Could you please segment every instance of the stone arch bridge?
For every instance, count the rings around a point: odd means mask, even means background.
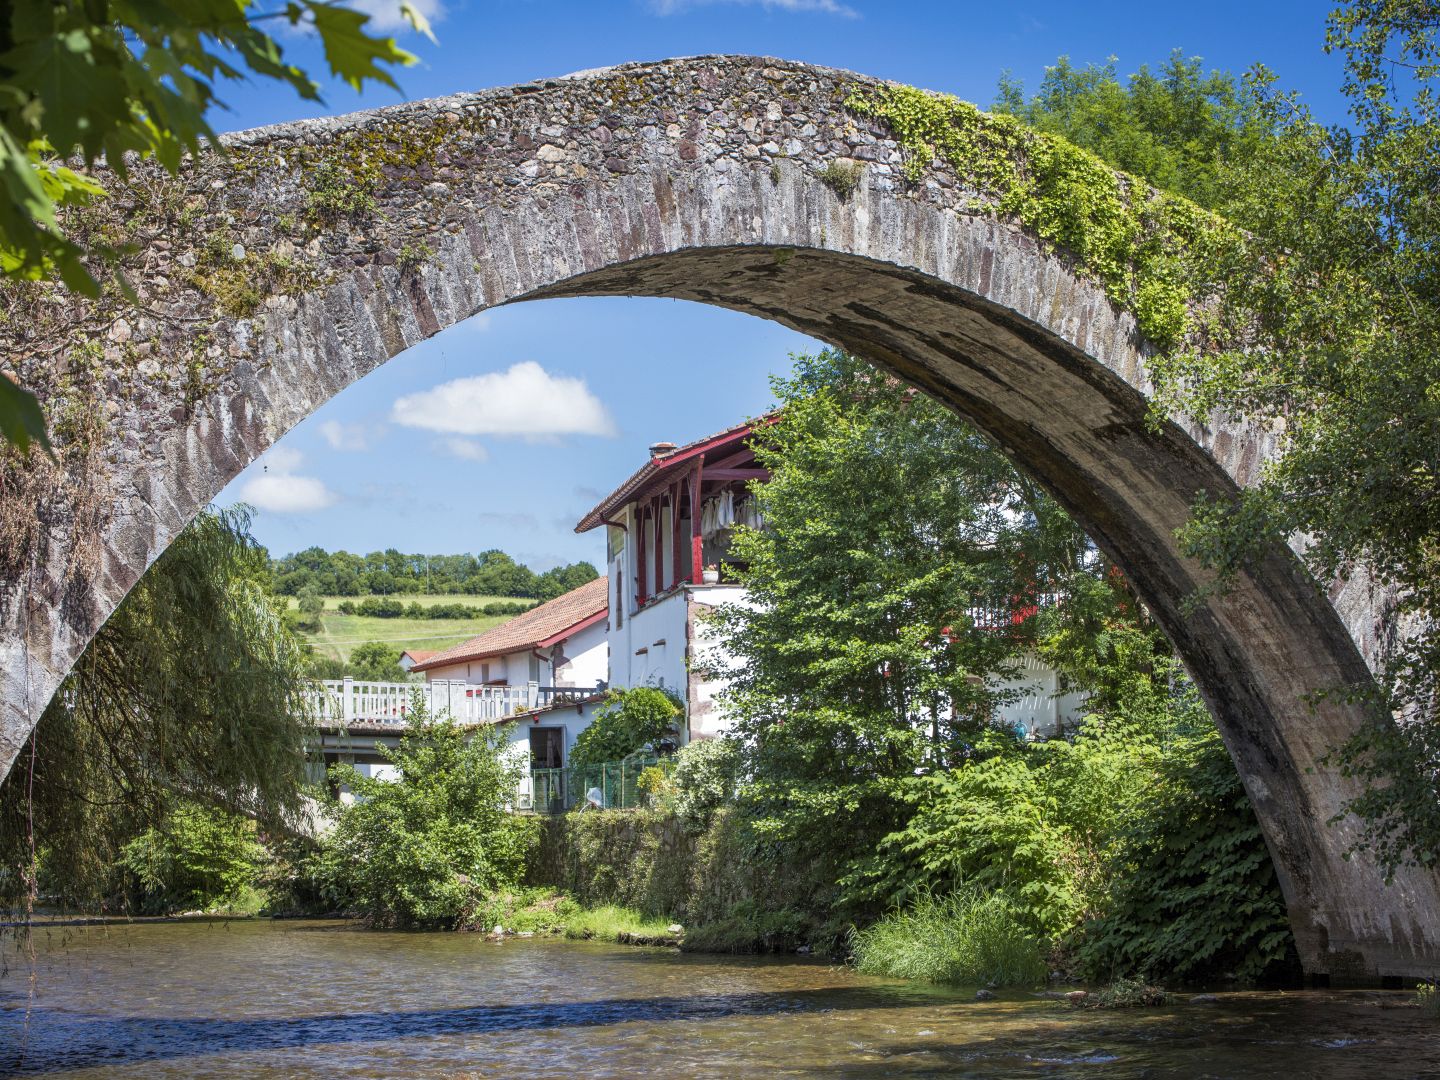
[[[1367,720],[1359,709],[1335,699],[1307,705],[1311,692],[1366,681],[1388,629],[1382,597],[1353,582],[1319,591],[1289,550],[1275,549],[1229,592],[1182,614],[1181,602],[1206,578],[1174,539],[1197,493],[1228,494],[1254,477],[1268,450],[1264,434],[1222,426],[1147,428],[1146,345],[1134,317],[1067,256],[995,210],[951,159],[906,176],[903,148],[886,125],[846,106],[881,83],[846,73],[768,59],[707,57],[638,65],[238,134],[174,178],[141,166],[104,201],[70,219],[90,240],[119,246],[139,307],[109,293],[93,303],[47,285],[5,292],[0,357],[45,400],[61,448],[60,461],[10,462],[0,482],[0,776],[5,772],[64,675],[120,599],[195,513],[275,440],[333,395],[408,347],[488,307],[525,298],[613,294],[684,298],[756,314],[858,353],[935,395],[986,431],[1051,490],[1130,576],[1179,650],[1214,712],[1269,841],[1307,970],[1339,976],[1431,975],[1440,963],[1440,891],[1435,874],[1405,871],[1389,887],[1366,857],[1342,858],[1354,832],[1326,824],[1352,789],[1316,760]]]

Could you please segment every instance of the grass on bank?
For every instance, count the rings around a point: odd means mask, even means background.
[[[337,610],[338,604],[347,600],[358,605],[366,597],[325,596],[318,632],[302,632],[303,639],[312,645],[319,655],[347,661],[354,647],[369,641],[380,641],[400,649],[441,650],[488,631],[514,617],[509,615],[481,616],[471,619],[414,619],[406,617],[387,618],[342,614]],[[457,594],[435,594],[431,595],[400,595],[393,597],[407,606],[413,602],[427,608],[441,604],[461,603],[467,606],[481,608],[490,603],[534,603],[523,598]],[[296,607],[296,598],[286,598],[289,607]]]
[[[892,912],[870,927],[853,932],[852,947],[856,969],[863,973],[949,984],[1029,987],[1045,983],[1047,970],[1041,946],[1020,923],[1009,900],[1000,893],[958,892],[942,896],[924,893],[908,908]]]
[[[669,932],[670,920],[646,915],[634,909],[612,904],[587,909],[568,896],[548,889],[527,889],[516,893],[493,897],[472,918],[471,925],[480,930],[491,930],[498,926],[506,932],[560,935],[572,939],[625,943],[674,943],[678,938]]]

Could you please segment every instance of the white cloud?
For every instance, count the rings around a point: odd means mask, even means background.
[[[402,11],[400,0],[351,0],[350,6],[370,16],[366,30],[392,32],[412,30],[411,24]],[[433,26],[444,18],[446,10],[441,0],[410,0],[411,6]]]
[[[549,375],[536,361],[516,362],[509,370],[453,380],[425,391],[398,398],[392,408],[392,419],[401,425],[449,434],[518,437],[535,440],[564,435],[615,436],[615,422],[582,378]]]
[[[266,451],[260,460],[263,470],[268,473],[275,474],[290,474],[299,468],[303,461],[303,453],[297,449],[285,446],[275,446]]]
[[[651,0],[650,7],[655,14],[663,16],[678,14],[693,8],[723,3],[761,7],[767,10],[775,10],[798,13],[818,13],[856,19],[860,15],[856,10],[836,0]]]
[[[489,453],[484,445],[473,440],[459,437],[452,437],[440,440],[439,445],[443,452],[460,459],[481,463],[488,461]]]
[[[343,451],[362,451],[368,449],[373,430],[359,424],[345,424],[331,420],[320,424],[319,430],[322,436],[332,449]]]
[[[317,478],[294,474],[304,460],[300,451],[287,447],[274,447],[262,457],[261,462],[264,471],[241,486],[239,498],[261,510],[279,514],[304,513],[326,508],[336,501],[334,494]]]

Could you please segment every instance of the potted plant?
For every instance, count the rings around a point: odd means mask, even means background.
[[[719,566],[715,562],[704,566],[702,570],[702,580],[704,584],[719,584]]]

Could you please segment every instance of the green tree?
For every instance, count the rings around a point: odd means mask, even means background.
[[[1002,75],[995,110],[1014,115],[1030,126],[1060,136],[1096,154],[1116,166],[1209,208],[1220,202],[1218,173],[1239,148],[1245,94],[1231,74],[1204,70],[1200,59],[1175,50],[1157,74],[1144,64],[1122,84],[1117,74],[1116,59],[1078,69],[1063,55],[1047,70],[1037,93],[1026,101],[1021,82]]]
[[[86,248],[66,234],[63,210],[106,196],[94,178],[65,164],[76,154],[88,168],[103,156],[123,180],[127,153],[156,158],[169,171],[178,172],[183,156],[219,144],[206,116],[219,103],[217,84],[255,77],[281,82],[307,100],[320,100],[318,83],[284,58],[282,46],[266,29],[277,20],[318,35],[332,73],[358,90],[369,80],[395,85],[388,68],[415,62],[392,41],[366,33],[367,15],[330,0],[295,0],[272,12],[251,0],[197,0],[184,4],[150,4],[119,0],[8,4],[0,16],[0,275],[13,280],[60,279],[72,290],[97,296],[96,265],[116,253]],[[23,449],[33,440],[45,441],[43,418],[35,399],[0,372],[0,436]],[[423,19],[406,0],[396,0],[413,25],[429,33]]]
[[[1395,591],[1398,621],[1416,630],[1387,663],[1385,694],[1375,702],[1377,718],[1397,709],[1413,721],[1399,731],[1383,721],[1338,749],[1333,766],[1371,780],[1368,793],[1347,807],[1367,821],[1366,840],[1383,863],[1435,865],[1440,858],[1440,806],[1433,780],[1440,768],[1440,386],[1440,102],[1435,92],[1440,68],[1440,10],[1425,0],[1359,0],[1336,9],[1329,18],[1325,50],[1343,57],[1350,126],[1322,125],[1294,95],[1277,91],[1274,75],[1258,67],[1246,79],[1255,103],[1248,122],[1266,133],[1221,171],[1222,211],[1246,230],[1247,242],[1232,258],[1204,261],[1193,270],[1193,290],[1215,304],[1197,347],[1167,357],[1153,369],[1164,392],[1158,403],[1206,418],[1217,412],[1276,430],[1280,453],[1236,500],[1199,505],[1186,538],[1191,549],[1227,575],[1241,571],[1256,553],[1290,535],[1310,537],[1304,557],[1320,581],[1362,573]]]
[[[1264,67],[1256,65],[1237,90],[1227,76],[1199,77],[1199,62],[1171,59],[1157,109],[1147,108],[1148,82],[1118,88],[1111,67],[1077,72],[1062,60],[1028,103],[1014,83],[1002,83],[1000,107],[1075,141],[1120,166],[1196,199],[1240,226],[1235,243],[1204,245],[1179,272],[1198,314],[1190,347],[1152,358],[1157,416],[1169,411],[1250,421],[1275,433],[1278,451],[1255,484],[1234,500],[1199,504],[1185,536],[1188,548],[1229,578],[1269,546],[1297,534],[1308,538],[1304,558],[1320,581],[1358,573],[1394,590],[1408,635],[1389,660],[1375,715],[1398,711],[1411,720],[1399,731],[1381,721],[1335,751],[1332,766],[1371,781],[1368,792],[1346,808],[1368,822],[1365,841],[1386,865],[1440,861],[1440,805],[1432,780],[1440,769],[1440,396],[1440,139],[1440,100],[1435,93],[1440,15],[1429,0],[1354,0],[1335,9],[1327,19],[1325,51],[1342,57],[1349,123],[1324,125]]]
[[[514,796],[522,764],[508,753],[504,730],[496,725],[465,732],[447,719],[430,717],[418,693],[413,699],[408,729],[395,750],[381,752],[401,773],[395,782],[363,777],[347,766],[332,770],[332,778],[352,790],[357,800],[339,807],[335,828],[323,843],[327,877],[341,883],[361,913],[379,925],[453,928],[466,925],[485,898],[519,883],[532,823],[504,809]]]
[[[272,830],[284,830],[301,815],[306,781],[304,746],[310,730],[306,649],[288,633],[269,592],[265,553],[248,533],[248,517],[241,509],[200,514],[145,574],[98,633],[46,710],[0,790],[0,892],[24,892],[32,834],[38,847],[47,890],[78,902],[96,902],[114,885],[109,871],[124,843],[165,818],[177,799],[261,820]]]
[[[608,690],[591,724],[578,735],[570,754],[570,764],[574,766],[593,765],[617,761],[648,745],[652,746],[677,736],[676,723],[684,714],[684,707],[674,695],[660,688],[642,687]]]
[[[237,901],[255,885],[266,853],[256,836],[255,822],[214,808],[182,801],[171,807],[159,825],[148,829],[122,847],[122,864],[137,880],[141,895],[140,910],[164,913],[179,910],[206,910]]]
[[[535,583],[534,595],[542,602],[558,597],[595,579],[600,574],[591,562],[577,562],[572,564],[556,567],[537,576]]]
[[[921,767],[945,767],[964,759],[1008,692],[999,690],[1024,642],[1014,623],[1087,548],[1082,534],[988,442],[942,407],[842,353],[797,358],[794,377],[775,382],[782,415],[753,445],[771,480],[757,489],[768,528],[739,531],[732,549],[738,578],[749,589],[749,603],[720,609],[719,628],[734,659],[728,705],[747,750],[748,796],[764,831],[809,845],[830,843],[848,858],[903,821],[897,783]]]
[[[305,585],[299,592],[297,606],[301,616],[301,627],[310,632],[317,632],[320,628],[322,615],[325,607],[323,598],[318,587],[314,583]]]
[[[345,672],[353,678],[376,681],[398,681],[406,676],[400,665],[401,650],[383,642],[365,642],[355,647],[351,652],[349,660],[345,665]]]

